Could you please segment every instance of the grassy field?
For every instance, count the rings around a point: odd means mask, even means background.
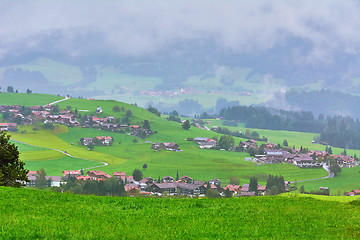
[[[20,105],[29,106],[44,105],[65,98],[63,97],[47,94],[42,94],[34,93],[30,94],[12,93],[0,93],[0,105]]]
[[[298,183],[298,187],[299,187],[304,184],[305,190],[305,191],[318,190],[319,190],[319,187],[329,187],[330,189],[330,194],[333,195],[341,195],[346,191],[350,191],[354,189],[360,189],[360,167],[355,167],[357,168],[342,168],[342,171],[337,177],[333,178],[324,179],[313,181],[308,182]]]
[[[320,200],[310,197],[286,196],[228,199],[177,199],[155,198],[128,198],[87,196],[57,193],[30,189],[19,189],[0,187],[0,214],[7,217],[0,218],[1,231],[0,238],[5,239],[121,239],[286,239],[358,239],[360,235],[360,206],[357,200],[352,202],[331,200],[327,201]]]

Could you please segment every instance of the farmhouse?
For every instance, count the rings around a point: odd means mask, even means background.
[[[60,187],[61,183],[61,177],[59,176],[45,176],[45,177],[48,182],[48,186],[51,187]],[[28,183],[27,181],[25,185],[28,186],[36,186],[36,181],[37,175],[28,175]]]
[[[167,183],[173,183],[174,182],[174,178],[173,178],[170,176],[166,176],[162,178],[162,182]]]
[[[175,182],[174,184],[173,182],[171,183],[154,183],[150,186],[151,192],[160,193],[162,193],[167,192],[171,194],[176,193],[177,186]]]
[[[109,136],[98,136],[94,138],[97,140],[95,141],[98,141],[101,145],[105,145],[108,146],[112,144],[113,140],[113,138]]]
[[[316,162],[313,158],[308,155],[301,155],[299,156],[295,156],[293,160],[293,164],[301,168],[309,168],[318,167],[322,167],[322,164],[318,162]]]
[[[94,170],[90,171],[87,172],[87,173],[89,177],[91,177],[95,180],[99,178],[106,179],[106,178],[110,178],[112,177],[108,174],[102,171]]]
[[[202,185],[192,184],[180,183],[176,183],[177,187],[179,190],[181,194],[188,195],[201,194],[205,194],[206,188],[206,187]]]
[[[11,131],[16,132],[18,130],[17,127],[17,123],[0,123],[0,131]]]
[[[69,170],[67,171],[63,171],[63,180],[67,181],[69,178],[74,177],[81,176],[81,171],[77,170]]]
[[[186,183],[194,183],[194,179],[188,176],[184,176],[180,178],[177,182]]]

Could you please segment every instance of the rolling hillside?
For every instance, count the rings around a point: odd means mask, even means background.
[[[91,100],[72,98],[59,103],[61,110],[69,106],[83,114],[92,115],[98,106],[102,107],[103,113],[99,114],[100,117],[111,116],[118,118],[124,117],[127,110],[132,111],[131,123],[141,125],[145,119],[149,120],[152,130],[158,132],[147,138],[147,142],[138,138],[137,144],[133,142],[135,137],[125,134],[105,131],[89,128],[68,127],[61,125],[56,126],[54,130],[45,130],[40,127],[38,131],[32,131],[32,126],[22,126],[17,133],[12,133],[12,139],[36,146],[41,148],[32,147],[22,144],[18,144],[22,159],[26,162],[26,166],[31,170],[37,170],[43,166],[49,175],[60,175],[63,170],[88,168],[98,166],[97,168],[109,173],[116,171],[125,171],[130,175],[135,168],[141,169],[145,163],[149,166],[144,172],[144,176],[151,176],[155,178],[168,175],[175,176],[177,171],[181,175],[188,175],[196,179],[205,180],[220,178],[224,183],[229,182],[230,176],[236,176],[240,178],[241,184],[248,183],[250,177],[256,176],[261,184],[264,184],[269,174],[282,175],[289,181],[318,178],[328,175],[324,169],[302,169],[289,164],[275,164],[259,165],[244,160],[248,153],[233,152],[199,149],[196,143],[184,139],[191,137],[221,137],[217,133],[192,127],[187,131],[182,129],[180,124],[157,116],[142,108],[124,103],[110,100]],[[323,150],[324,146],[310,143],[316,134],[255,129],[262,136],[266,136],[270,142],[281,143],[286,138],[290,146],[307,147],[311,149]],[[114,138],[114,146],[96,146],[94,151],[88,151],[87,147],[77,144],[81,137],[110,136]],[[176,142],[183,151],[179,152],[162,151],[156,152],[151,148],[151,142]],[[44,95],[26,94],[8,94],[27,98],[27,105],[37,105],[41,100],[37,99]],[[343,187],[328,181],[330,185],[335,190],[348,191],[359,187],[356,182],[343,185]],[[345,179],[350,178],[357,170],[344,171],[342,175]],[[222,122],[218,120],[209,120],[208,127],[215,126],[221,126]],[[308,183],[307,190],[315,189],[326,180],[318,180],[320,184],[313,184]],[[125,112],[115,112],[111,109],[115,106],[124,107]],[[229,127],[230,129],[245,131],[243,127]],[[360,151],[348,150],[348,153],[360,155]],[[51,149],[65,151],[73,157]],[[245,139],[235,138],[235,144]],[[343,150],[333,148],[335,154]],[[47,100],[52,101],[53,96]]]

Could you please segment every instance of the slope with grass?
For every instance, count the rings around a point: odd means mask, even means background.
[[[340,201],[323,201],[308,197],[286,196],[228,199],[182,199],[102,197],[75,195],[28,189],[19,189],[0,187],[0,213],[6,217],[0,219],[1,230],[0,238],[7,239],[65,239],[69,238],[78,239],[185,239],[241,239],[252,238],[261,239],[356,239],[360,237],[360,205],[358,201],[346,203],[342,197]]]
[[[47,94],[31,93],[33,94],[13,93],[0,93],[0,105],[19,105],[28,106],[45,105],[52,102],[59,100],[64,99],[64,97]]]

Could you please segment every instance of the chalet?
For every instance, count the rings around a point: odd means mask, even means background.
[[[188,176],[185,176],[181,177],[178,181],[178,182],[185,183],[194,183],[194,179]]]
[[[124,172],[114,172],[113,175],[115,177],[119,180],[121,179],[121,180],[125,181],[126,175],[126,173]]]
[[[85,145],[86,146],[90,144],[91,143],[93,143],[93,139],[91,138],[81,138],[80,140],[81,144]]]
[[[101,123],[100,125],[103,130],[116,131],[118,128],[118,124],[105,123]]]
[[[213,140],[214,139],[210,139],[206,142],[199,142],[198,145],[199,143],[199,148],[206,149],[215,148],[217,145],[217,141]]]
[[[218,126],[213,126],[212,125],[211,130],[217,132],[219,128]]]
[[[93,180],[93,178],[89,176],[77,176],[76,179],[84,181],[91,180]]]
[[[279,151],[275,150],[275,151],[271,149],[265,149],[264,152],[265,150],[266,163],[280,163],[284,162],[285,159],[284,154],[282,151]]]
[[[165,183],[173,183],[174,182],[174,178],[173,178],[170,176],[166,176],[162,178],[162,182]]]
[[[30,106],[30,110],[33,112],[45,111],[43,110],[45,110],[44,107],[40,106]]]
[[[130,193],[131,196],[134,196],[138,191],[139,193],[139,189],[137,185],[135,184],[128,184],[124,185],[124,187],[125,191]]]
[[[139,132],[141,128],[140,126],[136,125],[132,125],[131,124],[130,129],[132,135],[137,135]]]
[[[177,187],[179,190],[180,194],[188,195],[201,194],[205,194],[207,188],[202,185],[191,184],[181,183],[176,183]]]
[[[266,186],[261,186],[259,183],[257,189],[258,193],[259,193],[263,195],[265,194],[266,190]]]
[[[233,195],[236,194],[240,193],[241,189],[241,186],[239,185],[235,185],[229,184],[222,188],[223,191],[227,190],[226,189],[230,191]]]
[[[138,182],[143,183],[144,183],[148,185],[150,185],[154,183],[155,181],[156,180],[150,177],[145,177],[147,178],[144,178]]]
[[[134,176],[126,176],[124,182],[128,184],[129,183],[135,183],[136,182],[133,177]]]
[[[0,131],[10,131],[14,132],[18,131],[17,127],[17,123],[0,123]]]
[[[51,187],[60,187],[61,183],[61,177],[59,176],[45,176],[45,177],[48,182],[48,186]],[[35,187],[36,185],[36,180],[37,176],[31,175],[29,177],[28,175],[28,180],[25,185],[27,186],[31,186]]]
[[[169,142],[167,143],[163,143],[165,147],[166,150],[173,151],[177,151],[179,150],[179,146],[173,142]]]
[[[53,105],[45,105],[44,108],[45,111],[51,111],[53,109]]]
[[[318,162],[317,162],[311,157],[307,155],[301,155],[299,156],[295,156],[293,162],[294,165],[299,167],[302,168],[317,168],[322,167],[322,164]]]
[[[214,185],[219,188],[221,187],[221,181],[219,179],[215,178],[216,179],[213,179],[207,182],[209,182],[209,183]]]
[[[152,145],[152,149],[154,149],[156,151],[162,150],[163,149],[171,151],[178,151],[180,150],[178,145],[173,142],[169,142],[167,143],[153,143]]]
[[[251,192],[248,191],[244,192],[246,191],[241,191],[240,194],[237,194],[236,197],[251,197],[256,196],[255,192],[251,191]]]
[[[113,138],[109,136],[98,136],[96,137],[95,137],[97,141],[98,141],[102,144],[100,145],[108,146],[112,144],[113,140]]]
[[[101,178],[103,179],[110,178],[112,177],[108,174],[102,171],[94,170],[90,171],[88,171],[87,174],[88,176],[93,178],[95,180]]]
[[[37,176],[38,175],[37,171],[29,171],[27,175],[28,176]]]
[[[63,171],[63,180],[66,181],[70,178],[73,177],[81,176],[82,175],[80,170],[69,170],[67,171]]]
[[[173,194],[176,193],[177,189],[177,184],[172,182],[173,183],[168,182],[170,183],[154,183],[150,186],[151,192],[157,193],[161,193],[168,192],[169,194]]]
[[[354,158],[352,156],[344,155],[334,155],[334,159],[336,160],[340,167],[354,167],[356,166]]]
[[[74,115],[47,115],[44,122],[47,123],[64,124],[69,126],[72,125],[78,125],[78,123]]]
[[[209,141],[210,139],[211,138],[203,137],[197,137],[193,140],[197,143],[200,144],[201,143],[205,143]]]
[[[7,112],[10,108],[8,105],[0,105],[0,112]]]
[[[102,109],[99,105],[97,109],[96,108],[96,113],[102,113],[103,110]]]

